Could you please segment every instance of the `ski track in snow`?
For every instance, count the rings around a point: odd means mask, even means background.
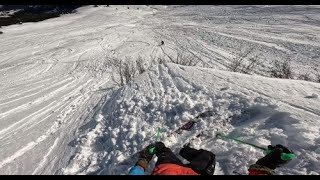
[[[79,9],[78,13],[70,14],[36,23],[25,23],[1,28],[0,55],[0,174],[126,174],[135,161],[137,152],[154,140],[157,127],[162,127],[161,139],[177,153],[183,144],[194,135],[205,129],[205,136],[192,142],[193,147],[211,150],[217,155],[217,167],[216,174],[231,174],[235,171],[246,175],[248,166],[264,154],[260,151],[247,146],[214,138],[216,130],[264,146],[274,142],[289,145],[299,156],[286,166],[277,170],[278,174],[320,174],[319,123],[319,98],[305,98],[313,94],[320,95],[320,84],[301,81],[272,79],[258,76],[251,76],[221,71],[226,69],[227,64],[240,53],[250,49],[254,50],[252,56],[256,55],[267,64],[274,59],[292,59],[294,67],[301,72],[320,63],[319,6],[160,6],[120,6],[100,7],[86,6]],[[175,57],[176,48],[183,49],[199,60],[199,66],[211,68],[187,67],[172,64],[156,65],[122,88],[118,88],[113,80],[114,70],[109,60],[114,57],[123,58],[127,56],[136,57],[140,55],[147,59],[160,57],[164,58]],[[164,139],[171,132],[200,113],[209,109],[215,112],[214,116],[202,120],[189,132],[185,132],[180,136],[170,136]],[[155,163],[154,159],[146,173],[150,173]],[[166,44],[159,46],[161,40]]]
[[[37,171],[44,166],[47,161],[47,159],[50,154],[57,145],[59,138],[57,138],[54,142],[53,144],[49,149],[48,153],[44,156],[42,161],[39,163],[37,167],[32,174],[33,175],[37,174]]]

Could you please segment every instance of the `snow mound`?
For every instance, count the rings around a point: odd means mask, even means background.
[[[312,95],[308,96],[305,97],[307,98],[318,98],[318,95],[313,93]]]
[[[76,155],[72,158],[68,167],[63,170],[64,174],[126,174],[137,159],[137,153],[150,143],[154,142],[157,128],[161,126],[161,140],[177,154],[182,146],[192,137],[205,130],[205,135],[192,141],[191,145],[196,148],[208,149],[216,154],[218,167],[215,174],[231,174],[235,171],[246,175],[248,167],[264,155],[262,151],[249,146],[232,141],[215,138],[215,133],[220,132],[261,146],[274,145],[279,143],[290,147],[298,156],[285,166],[277,169],[277,174],[320,174],[319,132],[320,128],[319,118],[320,112],[317,108],[320,103],[304,96],[305,91],[310,92],[320,88],[320,84],[291,80],[285,80],[246,75],[196,67],[187,67],[174,64],[156,66],[137,78],[132,82],[114,92],[107,101],[100,108],[93,121],[96,125],[80,138]],[[190,131],[186,131],[177,136],[170,133],[202,112],[209,110],[214,112],[211,117],[201,119]],[[154,158],[146,173],[150,173],[157,158]]]

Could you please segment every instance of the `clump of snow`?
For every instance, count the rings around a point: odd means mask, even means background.
[[[308,96],[305,97],[307,98],[318,98],[318,95],[314,93],[312,95]]]

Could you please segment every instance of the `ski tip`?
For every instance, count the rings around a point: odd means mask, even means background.
[[[185,144],[184,143],[183,147],[190,147],[191,143],[190,142]]]

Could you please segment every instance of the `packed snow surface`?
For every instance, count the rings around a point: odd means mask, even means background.
[[[1,28],[0,45],[0,174],[127,174],[130,167],[136,162],[136,153],[155,140],[157,128],[161,127],[161,140],[176,153],[191,138],[205,130],[203,137],[194,139],[191,144],[195,148],[202,148],[215,152],[217,160],[216,174],[231,174],[235,171],[246,175],[248,167],[264,154],[261,150],[232,141],[219,139],[214,135],[218,132],[262,146],[279,143],[288,146],[297,154],[297,158],[285,166],[277,169],[276,174],[320,174],[320,109],[320,84],[306,81],[269,78],[258,75],[266,75],[264,69],[271,60],[291,58],[295,71],[305,71],[320,64],[320,10],[319,6],[108,6],[88,6],[80,8],[74,13],[36,23],[25,23],[21,25],[13,25]],[[145,59],[173,57],[177,48],[194,55],[199,61],[198,66],[190,67],[170,63],[164,64],[155,64],[128,84],[119,88],[115,69],[111,62],[113,58],[137,57],[142,55]],[[253,75],[247,75],[225,71],[228,63],[238,54],[249,50],[266,64]],[[210,117],[201,119],[192,129],[178,136],[169,134],[199,114],[209,110],[215,113]],[[146,173],[150,173],[156,161],[155,157]]]

